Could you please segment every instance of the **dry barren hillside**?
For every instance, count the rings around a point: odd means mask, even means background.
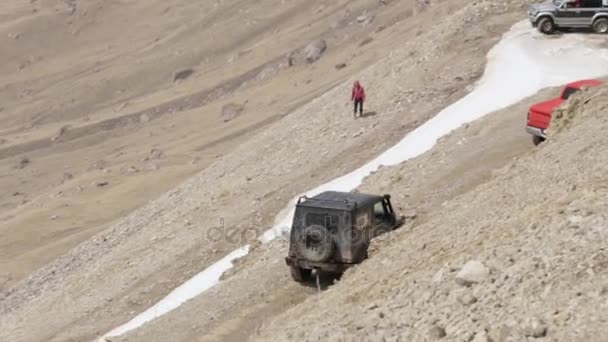
[[[450,134],[429,152],[397,166],[383,168],[366,179],[358,191],[392,192],[398,209],[413,218],[404,228],[375,242],[370,259],[346,273],[340,282],[326,281],[320,294],[314,284],[299,285],[290,280],[283,260],[288,243],[284,237],[263,245],[256,239],[273,224],[274,217],[293,196],[357,168],[472,90],[485,68],[487,52],[525,12],[525,1],[284,1],[89,0],[9,2],[0,5],[0,44],[11,47],[0,52],[0,186],[6,190],[0,197],[0,341],[90,341],[135,318],[188,279],[237,248],[251,243],[251,252],[213,288],[163,316],[122,335],[109,337],[111,341],[200,341],[368,339],[423,340],[440,334],[453,341],[552,336],[560,340],[591,340],[606,327],[600,314],[604,308],[602,230],[602,141],[604,88],[572,99],[548,142],[535,149],[522,128],[529,104],[558,93],[550,88]],[[369,98],[363,118],[353,119],[349,90],[355,79],[364,82]],[[324,40],[326,49],[317,60],[307,61],[308,44]],[[476,280],[464,287],[460,270],[471,260]]]
[[[4,291],[36,269],[104,229],[112,222],[162,194],[208,166],[270,124],[316,97],[384,55],[384,46],[405,31],[390,33],[390,27],[426,7],[415,3],[389,7],[372,1],[265,1],[254,4],[248,1],[102,1],[98,0],[34,1],[6,0],[0,6],[0,43],[5,48],[0,51],[0,184],[0,285]],[[322,38],[329,45],[322,59],[313,65],[305,62],[303,51],[308,44]],[[348,89],[343,89],[335,100],[344,105],[333,115],[348,114]],[[383,40],[376,36],[385,28]],[[289,67],[289,56],[293,56],[294,65]],[[336,64],[346,64],[343,69],[335,69]]]

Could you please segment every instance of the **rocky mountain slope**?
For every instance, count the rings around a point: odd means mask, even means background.
[[[332,293],[334,280],[330,277],[321,277],[321,286],[328,291],[318,295],[315,280],[302,285],[292,280],[283,259],[287,252],[288,236],[283,237],[254,249],[249,256],[237,262],[235,267],[220,284],[172,312],[144,326],[113,341],[152,341],[167,338],[174,340],[234,341],[246,339],[263,326],[274,316],[290,307],[297,305],[308,298],[317,305],[322,305],[325,293]],[[400,166],[397,173],[391,168],[383,168],[368,179],[359,190],[392,194],[394,204],[400,212],[412,218],[401,230],[408,231],[425,221],[436,210],[441,210],[443,203],[474,188],[492,177],[493,170],[500,168],[512,161],[514,157],[530,150],[533,146],[521,126],[521,114],[532,103],[557,93],[558,89],[549,89],[516,105],[493,114],[458,131],[447,137],[430,152]],[[369,263],[371,267],[378,267],[377,253],[393,240],[392,235],[384,235],[379,237],[371,247]],[[500,128],[504,135],[497,136],[492,133]],[[393,183],[401,184],[399,189],[393,189]],[[366,281],[357,286],[365,287],[370,284]],[[479,159],[485,160],[485,163],[478,163]]]
[[[522,128],[525,110],[533,102],[555,94],[557,89],[548,90],[451,134],[429,152],[397,167],[383,168],[366,180],[359,190],[394,193],[398,210],[415,213],[416,219],[397,232],[376,241],[370,258],[334,285],[324,281],[325,292],[318,294],[314,283],[303,287],[290,281],[283,261],[287,244],[284,238],[261,246],[256,238],[271,226],[274,216],[292,196],[358,167],[466,93],[483,71],[487,51],[524,12],[524,1],[437,2],[403,1],[221,1],[197,3],[182,0],[108,3],[93,0],[62,2],[60,8],[45,2],[32,2],[32,8],[4,5],[3,10],[24,17],[1,26],[16,48],[5,57],[14,64],[24,55],[40,56],[16,70],[6,67],[4,127],[0,163],[7,177],[0,179],[10,191],[29,194],[23,203],[18,195],[4,197],[0,268],[6,278],[0,298],[0,341],[84,341],[103,335],[151,306],[180,284],[239,246],[252,242],[252,252],[214,288],[164,316],[111,341],[164,341],[272,339],[325,339],[398,338],[419,340],[442,335],[457,340],[545,335],[570,340],[584,338],[584,332],[601,332],[600,306],[591,310],[597,284],[601,284],[602,253],[593,224],[601,222],[601,167],[591,163],[591,157],[601,156],[601,140],[584,139],[582,131],[604,127],[594,108],[602,108],[602,93],[590,93],[563,115],[562,130],[539,148],[534,148]],[[348,100],[353,80],[360,78],[370,94],[365,117],[354,120]],[[46,29],[53,34],[36,39],[62,43],[59,56],[25,42]],[[313,64],[306,62],[306,45],[324,38],[328,50]],[[470,260],[474,283],[459,270]],[[14,92],[32,88],[28,95],[15,103]],[[77,38],[66,41],[60,28]],[[570,328],[585,323],[588,331]]]
[[[602,132],[608,124],[603,113],[608,105],[608,87],[603,87],[573,97],[558,113],[547,142],[523,154],[494,172],[489,180],[431,210],[422,222],[389,238],[372,258],[322,294],[310,297],[301,304],[274,319],[259,335],[257,339],[290,340],[348,340],[371,339],[390,340],[517,341],[536,338],[560,341],[602,341],[608,327],[604,313],[608,304],[606,282],[607,256],[604,243],[608,233],[606,229],[606,193],[608,189],[605,179],[607,151]],[[362,186],[366,190],[379,190],[377,179],[403,178],[389,186],[393,193],[410,193],[411,186],[407,178],[411,173],[397,168],[384,170]]]

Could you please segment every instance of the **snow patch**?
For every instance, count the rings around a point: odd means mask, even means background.
[[[398,143],[371,161],[354,171],[295,197],[276,217],[274,227],[263,234],[260,239],[264,244],[284,233],[289,232],[293,218],[296,199],[304,194],[311,197],[328,190],[349,192],[360,185],[365,177],[378,169],[381,165],[388,166],[398,164],[427,152],[434,146],[438,139],[465,124],[521,101],[544,88],[562,85],[579,79],[599,77],[608,74],[608,50],[588,48],[593,38],[574,34],[565,35],[558,39],[549,39],[532,29],[526,19],[512,26],[510,31],[504,34],[500,42],[489,51],[487,64],[483,75],[471,93],[440,112],[434,117],[407,135]],[[522,113],[522,130],[524,122],[525,113]]]
[[[250,246],[247,245],[232,252],[217,262],[207,268],[174,290],[166,297],[147,310],[120,327],[116,328],[97,340],[99,342],[105,342],[105,337],[113,337],[122,335],[141,326],[146,323],[171,311],[210,288],[217,284],[223,273],[233,267],[233,261],[248,255]]]

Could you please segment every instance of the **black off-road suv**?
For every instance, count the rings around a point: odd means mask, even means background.
[[[286,263],[290,267],[292,278],[299,282],[305,281],[311,274],[312,270],[341,273],[349,267],[366,259],[369,245],[373,238],[383,233],[393,230],[401,225],[404,220],[403,216],[397,218],[394,211],[388,194],[381,196],[355,193],[328,191],[311,198],[301,197],[297,203],[291,230],[289,254],[286,258]]]

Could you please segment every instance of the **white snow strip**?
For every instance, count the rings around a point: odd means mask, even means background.
[[[608,49],[590,48],[589,36],[570,34],[557,38],[543,36],[532,28],[527,20],[514,24],[509,32],[505,33],[501,41],[488,52],[488,60],[484,74],[476,85],[474,91],[440,112],[434,117],[407,135],[398,143],[373,160],[352,172],[306,192],[307,197],[311,197],[328,190],[339,191],[351,191],[361,184],[363,179],[382,165],[388,166],[398,164],[422,154],[431,149],[438,139],[464,124],[480,118],[485,115],[516,103],[546,87],[557,86],[580,79],[598,77],[608,74]],[[274,227],[263,234],[260,240],[265,243],[290,230],[297,200],[302,194],[295,197],[277,216]],[[525,124],[525,113],[522,113],[522,131]]]
[[[166,297],[144,312],[135,317],[127,323],[111,331],[97,340],[103,342],[105,337],[119,336],[127,332],[135,329],[150,321],[167,313],[178,307],[184,303],[217,284],[220,278],[224,272],[233,267],[232,262],[237,259],[246,256],[249,252],[250,245],[247,245],[232,252],[217,262],[207,268],[174,290]]]
[[[343,191],[350,191],[360,185],[364,177],[377,170],[380,165],[388,166],[397,164],[420,155],[432,148],[438,139],[464,124],[475,120],[487,114],[516,103],[546,87],[557,86],[579,79],[598,77],[608,74],[608,49],[591,48],[586,36],[573,34],[565,35],[557,39],[542,36],[532,29],[526,19],[514,25],[496,46],[490,50],[487,57],[488,61],[483,77],[478,82],[474,91],[445,109],[421,126],[407,135],[398,143],[370,162],[348,174],[331,181],[305,193],[309,198],[326,190]],[[206,269],[173,291],[165,298],[124,325],[113,330],[97,341],[104,341],[104,337],[119,336],[140,326],[176,308],[186,301],[197,296],[218,283],[222,274],[232,267],[232,261],[248,254],[249,245],[234,251],[221,260]],[[285,232],[289,231],[293,218],[295,204],[299,196],[295,196],[276,217],[274,227],[263,234],[260,240],[265,243],[270,241]],[[525,113],[522,113],[522,130],[524,127]]]

